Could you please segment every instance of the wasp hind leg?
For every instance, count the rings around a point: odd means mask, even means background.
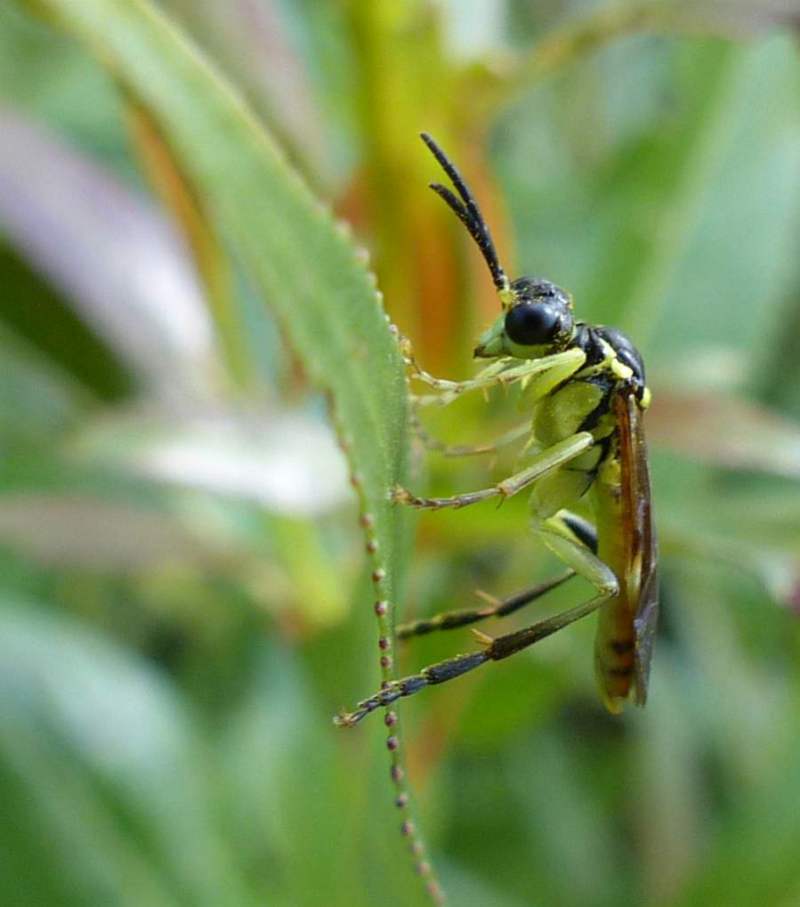
[[[616,593],[617,583],[611,572],[586,549],[586,554],[600,565],[595,574],[598,585],[602,585],[603,591],[585,603],[555,616],[538,622],[527,628],[494,638],[475,632],[482,647],[479,651],[456,656],[423,668],[420,672],[385,684],[382,689],[371,696],[357,703],[353,711],[340,713],[334,720],[338,726],[353,726],[376,709],[390,705],[398,699],[410,696],[429,686],[441,684],[471,671],[490,661],[502,660],[528,647],[592,612],[611,596]]]
[[[593,596],[581,604],[515,632],[493,639],[486,637],[484,650],[492,660],[500,660],[523,650],[549,635],[590,614],[619,594],[619,583],[614,573],[591,549],[587,543],[596,540],[596,534],[586,535],[587,524],[580,518],[566,511],[561,511],[554,516],[534,519],[534,531],[547,547],[575,573],[590,582],[596,590]]]
[[[477,593],[487,602],[483,607],[472,609],[462,609],[443,612],[411,622],[399,625],[396,629],[397,639],[406,639],[435,632],[459,628],[493,617],[499,618],[512,614],[542,597],[576,575],[576,571],[571,568],[558,576],[504,598],[500,599],[481,592]],[[565,510],[559,516],[575,536],[595,554],[597,550],[597,536],[595,526],[576,514]]]
[[[398,699],[412,695],[429,686],[441,684],[471,671],[490,661],[499,661],[527,648],[589,614],[618,594],[619,584],[612,570],[590,548],[596,546],[594,528],[579,517],[567,511],[561,511],[554,516],[536,521],[533,528],[546,544],[571,570],[562,580],[577,574],[590,581],[598,592],[584,603],[522,629],[493,638],[475,631],[482,646],[480,651],[459,655],[424,668],[416,674],[388,683],[379,692],[357,703],[352,712],[343,712],[334,719],[339,726],[353,726],[374,710],[389,705]],[[515,604],[520,607],[539,596],[534,595],[526,600]],[[406,636],[414,635],[411,629],[414,625],[408,625]],[[438,619],[443,623],[448,615],[439,615]],[[464,619],[461,625],[475,621]],[[498,604],[514,602],[513,598]],[[512,606],[505,614],[517,609]],[[526,593],[520,593],[519,598],[523,599]]]

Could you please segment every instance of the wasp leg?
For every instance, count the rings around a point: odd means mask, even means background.
[[[494,497],[507,498],[526,488],[538,479],[578,456],[592,446],[593,438],[590,432],[579,432],[574,435],[550,447],[538,454],[526,468],[491,487],[448,497],[438,498],[427,498],[417,497],[407,490],[399,486],[392,490],[392,498],[395,502],[402,503],[421,509],[461,508]]]
[[[496,381],[509,383],[513,380],[519,380],[523,387],[526,403],[529,407],[537,400],[545,396],[579,369],[585,358],[581,351],[571,351],[569,356],[551,356],[544,360],[536,360],[536,369],[532,370],[527,364],[514,369],[509,369],[497,375]],[[417,411],[425,401],[443,403],[456,398],[452,397],[412,397],[411,427],[426,447],[450,457],[468,456],[494,452],[503,446],[515,443],[530,433],[530,423],[525,423],[512,429],[490,444],[473,446],[447,445],[429,435],[420,421]],[[486,369],[474,380],[484,382],[488,377]],[[543,361],[547,367],[542,368]]]
[[[339,713],[333,720],[339,726],[353,726],[374,710],[387,706],[400,698],[409,696],[428,686],[445,682],[470,671],[491,659],[485,650],[464,655],[460,655],[425,668],[417,674],[401,679],[389,682],[375,694],[357,703],[353,711]]]
[[[427,450],[452,458],[482,455],[495,452],[504,447],[509,446],[521,440],[530,434],[530,423],[526,422],[511,429],[490,443],[479,445],[450,445],[430,435],[421,423],[413,411],[410,422],[413,431]]]
[[[471,379],[463,381],[455,381],[436,377],[419,367],[415,361],[405,360],[409,367],[410,377],[417,380],[442,393],[455,396],[477,387],[491,386],[501,373],[510,371],[512,367],[507,359],[500,359],[483,368]]]
[[[490,381],[501,372],[509,368],[510,359],[500,359],[489,364],[476,375],[471,381],[459,382],[435,377],[420,366],[416,360],[410,340],[402,335],[398,342],[403,359],[411,378],[419,381],[440,392],[452,395],[454,399],[469,388],[464,386],[478,381],[481,387],[483,382]],[[432,394],[430,402],[438,401],[438,397]]]
[[[492,617],[503,617],[515,612],[559,586],[575,575],[574,571],[570,570],[557,577],[503,599],[495,599],[485,596],[489,604],[481,608],[448,611],[398,626],[396,630],[397,639],[405,639],[415,636],[424,635],[435,631],[459,628]]]
[[[479,639],[483,647],[481,651],[460,655],[424,668],[418,673],[389,683],[372,696],[357,703],[353,711],[341,713],[334,720],[339,726],[353,726],[373,710],[389,705],[400,698],[409,696],[428,686],[440,684],[470,671],[490,661],[499,661],[525,649],[591,613],[618,594],[619,584],[613,571],[586,546],[595,540],[590,527],[580,518],[564,510],[547,519],[535,518],[534,529],[549,548],[577,574],[581,575],[595,586],[597,593],[586,602],[525,628],[493,638],[480,633]]]
[[[338,726],[353,726],[374,710],[390,705],[399,698],[410,696],[429,686],[446,682],[464,674],[490,661],[501,660],[522,650],[592,612],[601,602],[599,596],[587,603],[518,631],[495,638],[479,635],[484,648],[477,652],[459,655],[427,667],[418,673],[389,683],[373,695],[357,703],[352,712],[342,712],[333,719]]]
[[[489,605],[482,608],[456,610],[444,612],[401,625],[396,628],[397,639],[404,639],[433,632],[458,628],[492,617],[504,617],[535,601],[576,575],[576,571],[571,568],[559,576],[503,599],[498,599],[482,594]],[[597,553],[597,536],[595,526],[576,514],[562,509],[559,516],[574,536],[594,553]]]
[[[390,705],[399,698],[410,696],[429,686],[446,682],[464,674],[490,661],[499,661],[525,649],[589,614],[617,593],[617,581],[612,572],[588,550],[584,549],[586,560],[581,563],[581,575],[589,576],[601,591],[587,602],[523,629],[494,638],[480,634],[479,638],[483,647],[480,651],[456,656],[425,668],[418,673],[389,683],[373,695],[357,703],[353,711],[340,713],[334,720],[338,726],[353,726],[374,710]],[[580,558],[569,555],[577,564]],[[574,543],[578,549],[581,543]]]
[[[476,375],[473,379],[457,382],[435,378],[417,367],[415,362],[412,366],[412,376],[434,388],[440,393],[413,397],[416,406],[438,405],[443,406],[450,404],[468,391],[483,389],[489,389],[498,385],[509,385],[518,381],[530,381],[537,376],[553,372],[560,374],[556,384],[578,371],[585,361],[585,354],[578,347],[538,359],[528,360],[518,365],[508,365],[515,360],[501,359],[492,363]]]
[[[596,594],[585,602],[568,610],[518,631],[493,639],[486,637],[487,646],[485,650],[491,653],[492,660],[500,660],[526,648],[545,637],[592,613],[619,593],[619,583],[614,573],[586,544],[579,528],[574,524],[575,516],[563,511],[555,516],[534,521],[534,530],[546,545],[576,574],[589,581],[595,588]]]
[[[437,390],[460,393],[462,384],[466,383],[437,378],[422,368],[417,362],[410,339],[400,334],[398,338],[398,345],[404,361],[412,379],[415,379]],[[484,380],[507,368],[509,363],[509,359],[501,359],[491,363],[478,373],[473,380]]]

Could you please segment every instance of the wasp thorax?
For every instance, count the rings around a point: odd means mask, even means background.
[[[511,284],[511,289],[514,295],[514,302],[506,312],[504,325],[507,336],[512,343],[522,346],[530,346],[557,343],[570,337],[573,330],[573,320],[571,310],[571,300],[569,295],[551,282],[534,278],[520,277]]]

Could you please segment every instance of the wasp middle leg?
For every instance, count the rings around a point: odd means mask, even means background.
[[[579,432],[555,444],[538,454],[526,468],[490,487],[447,497],[435,498],[418,497],[403,487],[397,486],[392,492],[392,500],[421,509],[440,509],[448,507],[457,509],[495,497],[508,498],[529,486],[547,474],[579,456],[590,448],[595,442],[590,432]]]

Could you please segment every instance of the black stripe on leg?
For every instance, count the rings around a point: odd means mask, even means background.
[[[591,523],[574,513],[568,512],[562,514],[562,520],[576,537],[588,548],[595,554],[597,554],[598,548],[598,541],[596,528]]]
[[[485,652],[477,652],[470,655],[459,656],[428,668],[423,672],[429,684],[438,684],[459,676],[479,666],[487,661],[489,657]]]

